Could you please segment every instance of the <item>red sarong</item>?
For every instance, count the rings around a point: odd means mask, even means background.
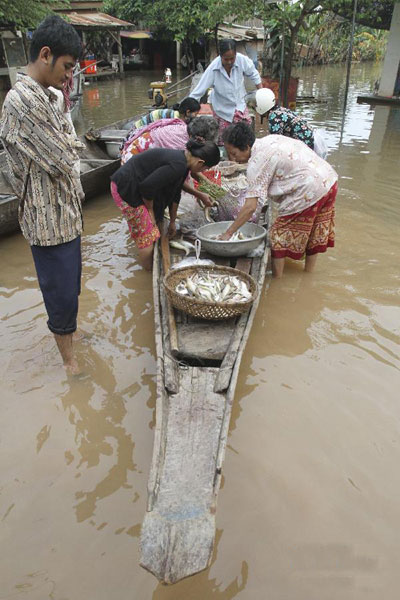
[[[151,246],[156,240],[160,238],[160,232],[157,226],[152,223],[149,212],[145,206],[141,205],[137,207],[132,207],[123,200],[119,194],[115,182],[111,182],[111,193],[116,204],[121,210],[123,215],[127,221],[131,236],[139,249],[142,249]]]
[[[301,259],[304,255],[311,255],[325,252],[328,247],[334,247],[335,233],[335,202],[338,186],[336,182],[325,196],[309,208],[300,212],[277,218],[270,230],[271,252],[273,258],[283,258],[288,257],[297,260]]]

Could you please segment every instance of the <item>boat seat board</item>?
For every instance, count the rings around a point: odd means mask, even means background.
[[[234,328],[234,320],[213,322],[207,321],[194,321],[180,324],[178,328],[178,336],[179,356],[183,358],[205,360],[222,361],[229,346],[229,342]]]

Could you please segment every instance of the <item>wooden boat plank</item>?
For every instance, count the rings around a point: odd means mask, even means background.
[[[258,290],[258,294],[250,312],[241,315],[238,322],[233,335],[230,341],[230,345],[222,362],[216,382],[214,392],[221,392],[229,388],[234,366],[236,362],[241,360],[241,353],[239,349],[241,345],[243,350],[246,342],[259,301],[264,282],[266,267],[270,251],[266,250],[262,258],[253,259],[250,270],[251,274],[257,283]]]
[[[252,263],[252,259],[247,257],[239,257],[236,262],[235,267],[237,269],[248,274],[250,271]]]
[[[215,531],[215,503],[214,492],[215,468],[222,422],[225,409],[225,396],[213,392],[217,369],[190,367],[181,372],[180,388],[177,394],[168,397],[168,415],[167,426],[161,434],[163,452],[159,454],[156,468],[158,485],[151,511],[146,513],[141,535],[141,564],[168,584],[206,568],[211,556]]]
[[[241,343],[237,353],[237,357],[233,367],[229,384],[226,394],[226,403],[224,416],[219,443],[218,455],[216,462],[216,472],[217,474],[214,485],[215,494],[218,494],[220,484],[222,475],[222,467],[225,455],[226,447],[229,431],[229,426],[231,414],[231,410],[234,398],[237,380],[240,367],[241,359],[247,343],[263,290],[268,289],[270,282],[270,277],[266,282],[266,272],[270,257],[270,251],[267,246],[262,259],[253,260],[254,269],[252,274],[255,275],[255,270],[258,270],[257,284],[259,290],[259,294],[254,302],[248,318]]]
[[[180,324],[178,331],[179,357],[190,359],[197,359],[200,361],[222,361],[227,350],[234,326],[231,321],[217,321],[213,323],[198,320]]]
[[[164,372],[165,388],[171,393],[177,393],[179,386],[179,374],[176,360],[172,355],[169,335],[168,312],[168,305],[166,295],[160,292],[161,287],[158,283],[157,288],[157,294],[159,295],[160,311],[160,318],[162,335],[163,351]],[[160,266],[159,269],[159,282],[162,281],[162,271]]]

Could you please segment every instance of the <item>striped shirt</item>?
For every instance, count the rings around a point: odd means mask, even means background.
[[[136,129],[139,129],[148,125],[161,119],[166,119],[179,118],[179,111],[175,111],[174,109],[157,109],[150,112],[143,116],[133,124]]]
[[[2,119],[0,125],[0,137],[4,144],[11,185],[20,202],[19,209],[19,221],[23,235],[31,245],[52,246],[71,241],[80,235],[83,225],[81,202],[83,195],[78,172],[79,158],[78,151],[85,146],[77,139],[66,117],[57,109],[57,97],[29,76],[18,73],[16,85],[8,92],[3,107]]]

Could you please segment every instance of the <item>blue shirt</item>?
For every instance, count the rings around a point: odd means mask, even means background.
[[[222,64],[220,55],[213,60],[204,73],[198,84],[190,94],[191,97],[199,100],[210,87],[214,88],[211,94],[211,102],[214,110],[217,115],[227,121],[232,122],[235,110],[244,111],[246,107],[245,97],[246,93],[244,82],[244,76],[249,77],[256,86],[261,82],[261,78],[252,61],[247,57],[240,53],[236,53],[236,58],[229,76]]]

